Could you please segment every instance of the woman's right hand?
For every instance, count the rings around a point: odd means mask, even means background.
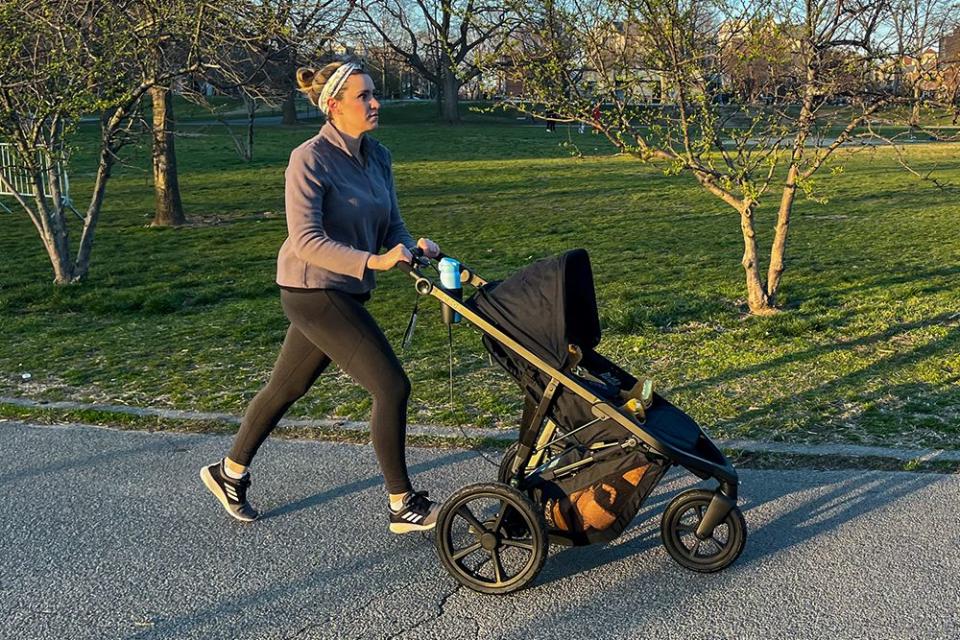
[[[372,253],[367,262],[367,268],[378,271],[385,271],[393,268],[400,262],[412,263],[413,257],[410,251],[402,244],[398,244],[384,254],[374,255]]]

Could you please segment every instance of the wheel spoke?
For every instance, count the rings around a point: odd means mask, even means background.
[[[502,545],[526,550],[526,551],[534,552],[534,546],[532,542],[522,541],[507,539],[503,539],[501,542]]]
[[[677,529],[678,534],[683,535],[689,534],[694,532],[696,528],[694,525],[680,525]]]
[[[458,561],[475,552],[481,549],[482,545],[478,542],[463,549],[459,551],[452,555],[452,559],[455,561]]]
[[[504,582],[504,577],[503,579],[504,572],[503,568],[498,551],[494,549],[490,551],[492,557],[494,566],[494,575],[496,583],[500,583]]]
[[[704,517],[704,506],[702,505],[698,505],[697,508],[698,519],[701,523]]]
[[[692,548],[687,550],[687,555],[692,559],[696,558],[700,547],[702,542],[701,540],[697,539],[696,543]]]
[[[506,512],[510,505],[505,501],[501,503],[501,507],[493,523],[492,528],[493,533],[499,532],[500,528]]]
[[[719,540],[714,536],[711,536],[711,538],[721,551],[725,548],[726,544],[726,542]]]
[[[487,531],[483,524],[474,516],[466,504],[457,509],[456,513],[463,518],[474,528],[475,534],[478,538]]]

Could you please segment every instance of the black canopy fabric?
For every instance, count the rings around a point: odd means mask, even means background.
[[[576,249],[555,257],[540,260],[522,269],[501,282],[491,282],[480,289],[466,304],[471,307],[552,366],[558,368],[567,367],[569,357],[568,344],[575,344],[586,350],[595,348],[600,343],[601,335],[592,272],[587,251]]]

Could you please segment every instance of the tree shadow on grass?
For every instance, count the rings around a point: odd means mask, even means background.
[[[786,365],[799,363],[841,350],[851,350],[861,347],[879,344],[911,331],[936,326],[941,326],[955,318],[956,312],[945,312],[935,316],[892,326],[881,332],[851,340],[819,345],[803,351],[789,353],[751,366],[725,371],[721,374],[674,387],[671,392],[678,392],[723,383],[742,377],[754,375]],[[883,359],[882,362],[894,363],[919,357],[907,354]],[[739,421],[758,413],[765,413],[770,410],[770,406],[743,414],[733,421]],[[862,373],[856,372],[824,385],[817,390],[839,384],[843,380]],[[921,348],[926,356],[937,349]],[[790,398],[781,403],[793,403],[796,399]],[[808,395],[812,392],[801,395]]]
[[[897,273],[886,272],[863,278],[859,278],[856,282],[842,283],[835,286],[826,287],[801,298],[799,302],[823,299],[832,304],[834,296],[859,293],[875,289],[886,289],[899,285],[908,285],[920,282],[928,282],[920,292],[927,294],[933,293],[952,288],[957,288],[956,276],[960,275],[960,265],[952,265],[938,268]],[[932,279],[938,282],[929,284]]]
[[[856,392],[862,389],[864,381],[880,378],[890,378],[898,371],[914,365],[936,355],[955,352],[955,346],[960,343],[960,324],[951,327],[944,336],[910,350],[893,353],[865,367],[830,380],[800,393],[783,396],[761,407],[748,409],[729,421],[733,424],[745,424],[768,415],[784,416],[793,415],[797,405],[825,404],[824,399],[834,399],[844,397],[844,392]],[[906,327],[917,328],[941,324],[953,315],[946,313],[920,322],[901,325],[884,333],[835,346],[828,345],[805,352],[814,355],[840,348],[848,349],[859,344],[865,344],[896,335]],[[795,426],[800,429],[810,431],[823,426],[824,413],[806,412]],[[891,385],[869,395],[861,394],[858,399],[865,403],[875,403],[888,396],[895,398],[896,386]],[[939,393],[943,396],[943,400],[935,400],[935,393],[926,394],[930,401],[934,401],[938,407],[952,404],[949,399],[953,394],[944,387]],[[796,358],[801,354],[795,354],[787,358]],[[908,388],[916,389],[911,383]]]

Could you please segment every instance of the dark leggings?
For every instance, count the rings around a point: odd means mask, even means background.
[[[232,460],[242,465],[249,465],[260,446],[290,406],[306,393],[332,360],[374,397],[370,429],[374,447],[389,493],[400,494],[411,490],[405,459],[406,411],[410,390],[409,380],[381,329],[363,305],[360,297],[333,290],[297,290],[281,289],[281,301],[284,312],[291,323],[269,381],[249,404],[229,455]]]

